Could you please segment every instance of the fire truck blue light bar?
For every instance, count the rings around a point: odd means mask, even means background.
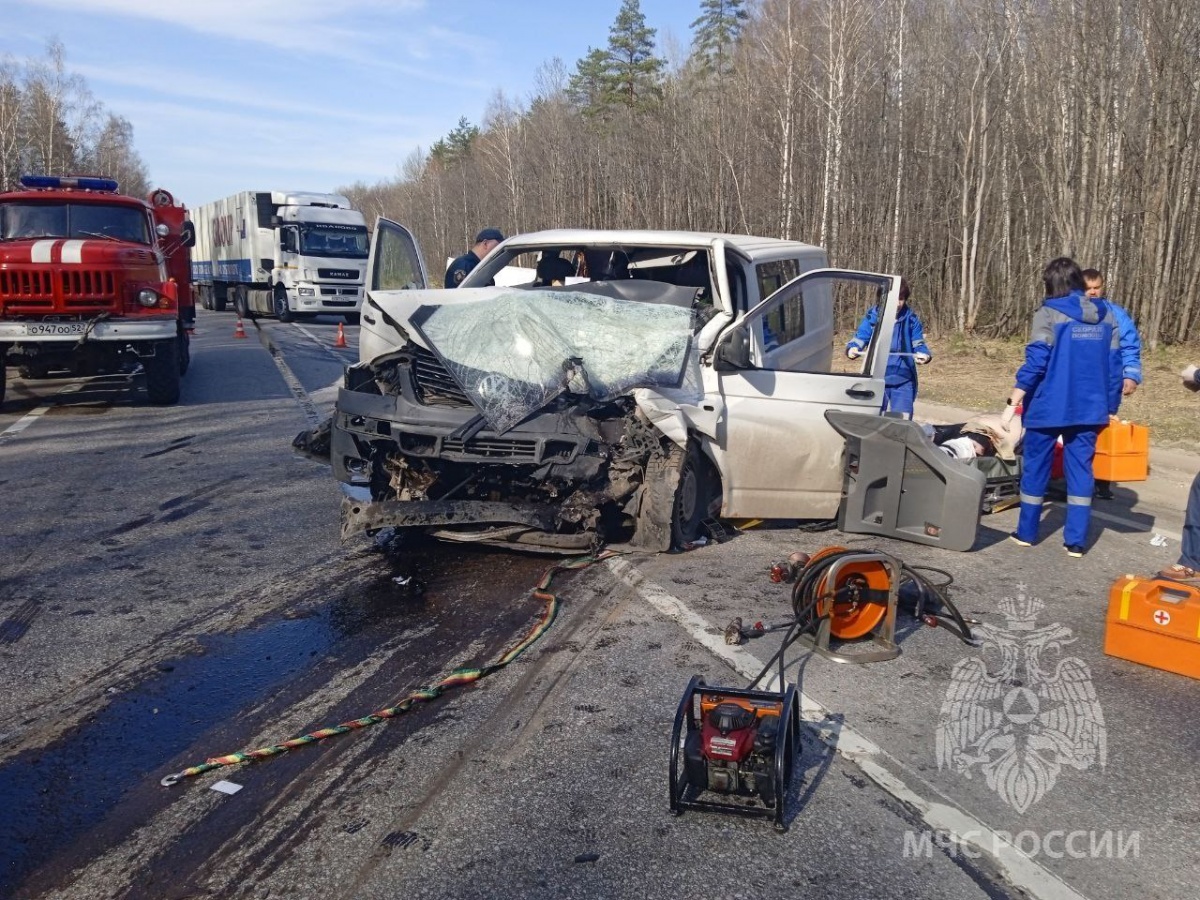
[[[35,175],[24,175],[19,179],[22,186],[31,189],[56,188],[73,188],[87,190],[114,192],[118,191],[118,183],[115,179],[95,177],[66,177]]]

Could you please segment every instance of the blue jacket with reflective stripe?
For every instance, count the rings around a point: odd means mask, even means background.
[[[1106,424],[1110,413],[1119,403],[1122,379],[1122,364],[1117,323],[1107,302],[1090,300],[1080,290],[1062,297],[1048,298],[1034,315],[1031,338],[1026,348],[1026,360],[1016,374],[1016,385],[1025,390],[1023,425],[1028,428],[1046,428]]]
[[[889,388],[918,380],[915,362],[912,357],[894,355],[901,353],[921,353],[933,357],[925,342],[922,322],[907,304],[897,316],[893,331],[889,358],[885,376],[885,383]],[[855,347],[861,351],[872,340],[879,318],[879,306],[873,306],[867,313],[853,337],[847,344],[847,349]]]
[[[1135,324],[1127,312],[1120,306],[1105,298],[1101,298],[1113,313],[1118,330],[1123,379],[1127,377],[1140,385],[1142,381],[1141,354],[1141,340]]]

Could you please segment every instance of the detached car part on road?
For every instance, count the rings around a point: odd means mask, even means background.
[[[332,466],[349,494],[343,505],[343,536],[386,528],[419,529],[445,540],[574,553],[618,538],[661,551],[695,541],[711,517],[839,519],[844,530],[884,534],[965,550],[974,541],[982,484],[979,473],[944,461],[913,423],[879,416],[900,278],[891,275],[829,269],[823,249],[797,242],[744,236],[681,232],[557,230],[512,237],[494,250],[455,290],[425,290],[429,280],[415,241],[403,226],[380,219],[373,238],[360,336],[360,362],[347,370],[330,433]],[[851,372],[833,371],[834,303],[852,312],[879,298],[885,307],[874,340]],[[490,286],[516,267],[556,275],[509,287]]]

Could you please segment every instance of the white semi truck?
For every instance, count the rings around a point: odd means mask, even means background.
[[[340,314],[349,322],[358,321],[362,298],[370,242],[364,218],[343,195],[289,191],[246,191],[201,206],[192,213],[198,239],[192,254],[192,278],[198,305],[219,311],[231,304],[240,316],[273,315],[283,322],[319,314]]]

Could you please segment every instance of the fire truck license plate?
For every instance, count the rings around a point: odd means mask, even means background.
[[[73,335],[81,334],[86,330],[87,322],[45,322],[43,323],[26,323],[26,334],[31,337],[38,336]]]

